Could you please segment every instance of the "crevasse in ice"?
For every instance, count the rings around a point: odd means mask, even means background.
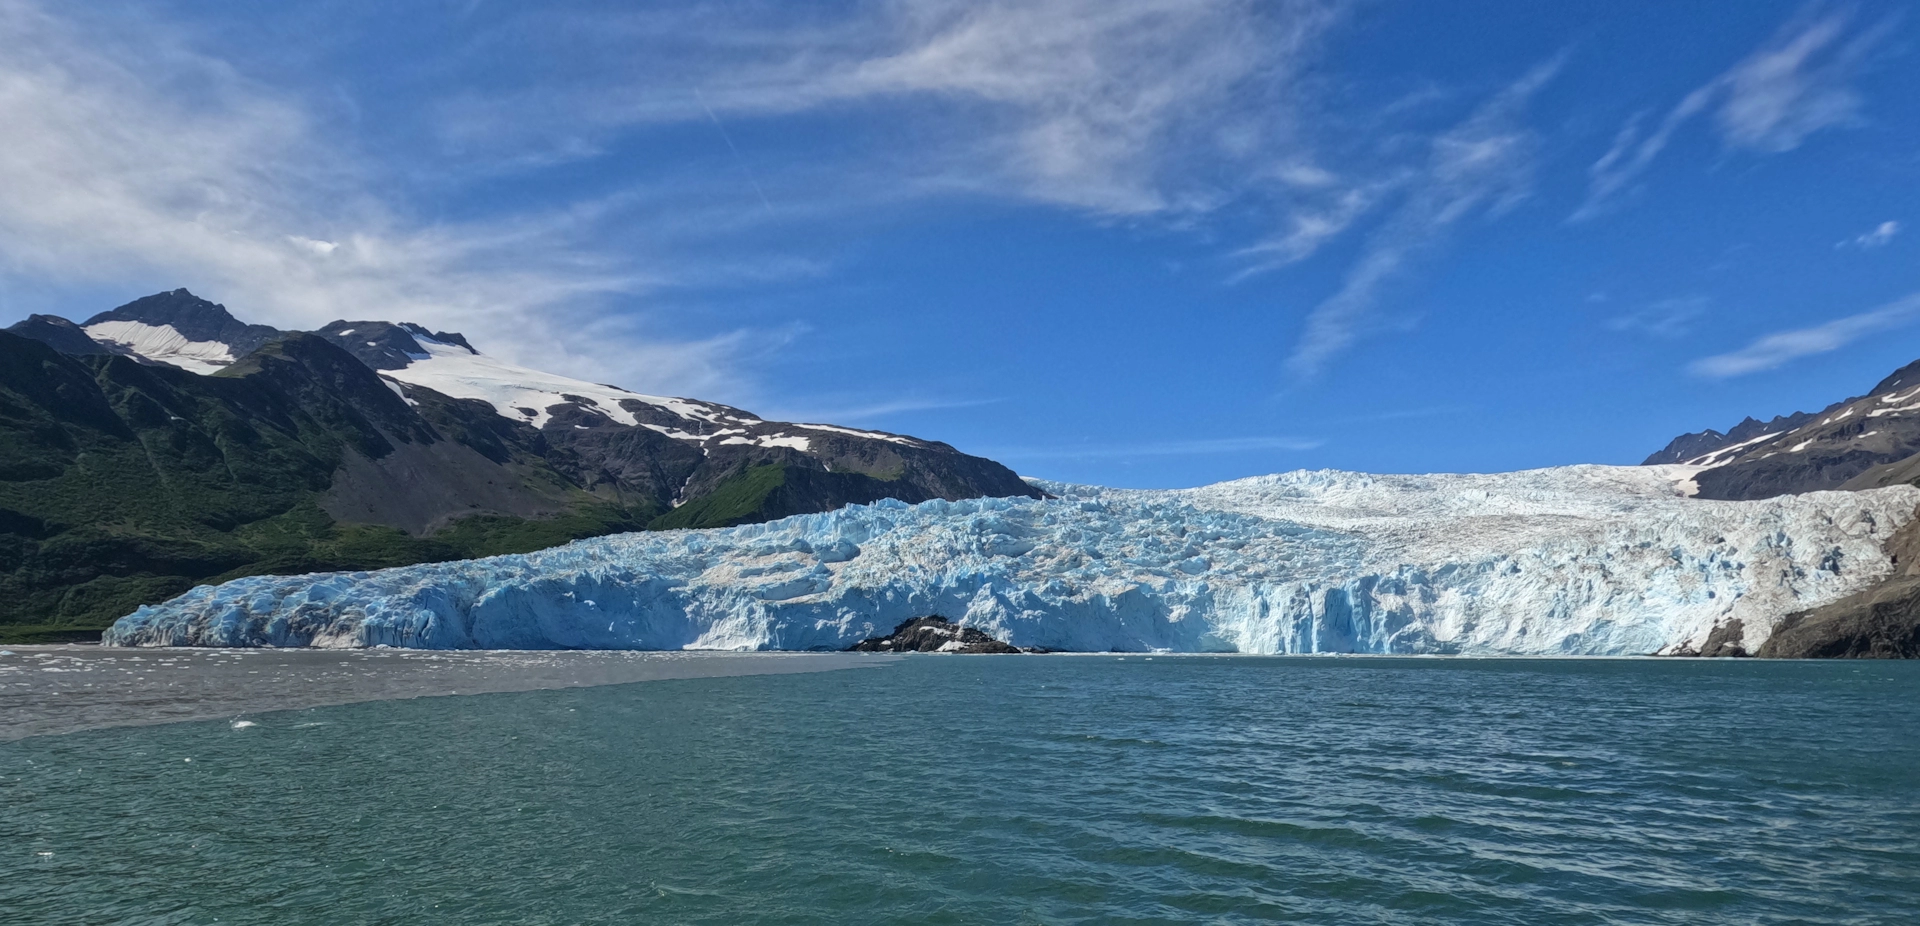
[[[1779,616],[1862,589],[1890,569],[1879,545],[1916,510],[1920,488],[1816,493],[1744,503],[1686,498],[1692,468],[1578,466],[1491,475],[1382,476],[1330,471],[1287,473],[1186,490],[1146,491],[1040,483],[1058,498],[881,503],[727,529],[628,534],[577,542],[536,553],[366,572],[247,578],[200,588],[119,620],[105,639],[121,645],[706,649],[840,649],[916,616],[943,615],[1022,646],[1081,651],[1171,651],[1568,654],[1641,654],[1701,641],[1724,621],[1742,619],[1749,649],[1763,641]]]

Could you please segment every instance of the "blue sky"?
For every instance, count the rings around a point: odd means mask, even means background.
[[[0,313],[84,316],[142,294],[184,285],[252,320],[309,328],[339,317],[408,320],[465,331],[485,351],[603,382],[729,402],[769,416],[864,425],[944,440],[1042,477],[1130,486],[1176,486],[1304,467],[1391,471],[1489,471],[1580,462],[1635,463],[1677,433],[1826,404],[1920,356],[1920,24],[1897,3],[1401,2],[1154,0],[668,4],[443,2],[104,2],[84,5],[0,0]]]

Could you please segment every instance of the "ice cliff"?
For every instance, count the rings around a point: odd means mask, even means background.
[[[119,620],[105,642],[132,645],[484,648],[840,649],[921,615],[947,616],[1020,646],[1073,650],[1517,654],[1634,654],[1702,643],[1715,627],[1739,618],[1754,649],[1779,617],[1863,589],[1890,569],[1880,546],[1920,505],[1920,490],[1908,486],[1725,503],[1688,498],[1694,468],[1578,466],[1494,475],[1382,476],[1328,471],[1287,473],[1186,490],[1146,492],[1043,483],[1058,498],[881,503],[727,529],[629,534],[577,542],[537,553],[367,572],[247,578],[200,588]]]

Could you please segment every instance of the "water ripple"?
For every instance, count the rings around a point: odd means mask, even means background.
[[[0,922],[79,923],[1000,923],[1663,924],[1905,923],[1920,904],[1920,744],[1920,666],[1671,662],[980,657],[911,659],[870,672],[712,679],[247,713],[248,727],[228,720],[33,738],[0,744]]]

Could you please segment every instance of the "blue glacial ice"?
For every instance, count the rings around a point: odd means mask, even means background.
[[[365,572],[247,578],[201,588],[120,619],[105,639],[119,645],[788,650],[840,649],[913,617],[940,614],[1018,645],[1062,650],[1284,653],[1634,654],[1700,644],[1715,627],[1739,618],[1748,648],[1758,647],[1780,616],[1860,590],[1890,570],[1880,545],[1916,511],[1920,488],[1815,493],[1745,503],[1688,498],[1692,468],[1578,466],[1492,475],[1382,476],[1330,471],[1286,473],[1185,490],[1124,490],[1042,483],[1056,498],[881,503],[727,529],[628,534],[582,541],[535,553]]]

